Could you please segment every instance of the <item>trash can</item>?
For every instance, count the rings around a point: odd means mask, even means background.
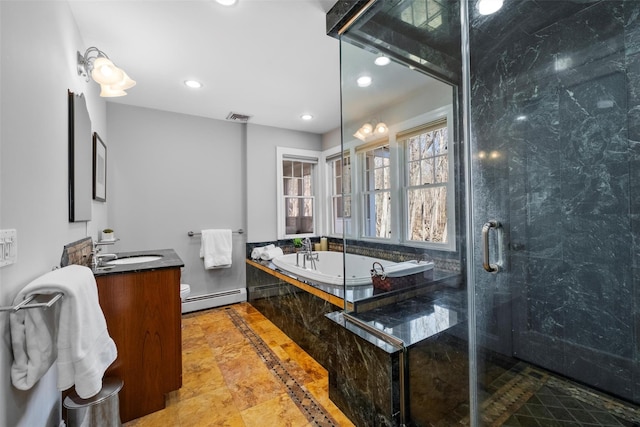
[[[101,391],[94,396],[88,399],[80,398],[74,390],[65,398],[63,404],[67,411],[67,427],[122,427],[119,410],[119,400],[118,393],[123,385],[123,381],[117,378],[113,378],[109,377],[104,379]]]

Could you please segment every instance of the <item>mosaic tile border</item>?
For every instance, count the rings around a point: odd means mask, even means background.
[[[336,427],[339,425],[324,408],[321,404],[319,404],[307,389],[297,381],[295,377],[290,374],[280,360],[260,337],[251,328],[237,312],[228,306],[225,311],[234,325],[246,338],[263,361],[270,370],[285,386],[289,395],[311,424],[321,427]]]

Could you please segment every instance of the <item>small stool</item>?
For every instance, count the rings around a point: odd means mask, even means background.
[[[67,427],[122,427],[119,410],[119,400],[118,393],[123,385],[123,381],[117,378],[104,378],[101,391],[94,396],[88,399],[84,399],[78,396],[74,389],[65,399],[63,404],[67,411]]]

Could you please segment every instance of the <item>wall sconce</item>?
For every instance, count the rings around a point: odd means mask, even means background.
[[[127,95],[125,91],[136,85],[136,82],[130,78],[123,70],[115,66],[105,53],[95,47],[89,47],[83,55],[77,52],[78,63],[77,66],[78,75],[85,77],[86,81],[89,82],[89,74],[101,87],[100,97],[115,97]]]
[[[366,141],[367,138],[371,136],[382,136],[388,132],[388,128],[386,124],[382,122],[378,122],[375,127],[370,123],[367,122],[360,127],[354,134],[353,136],[361,140],[362,141]]]

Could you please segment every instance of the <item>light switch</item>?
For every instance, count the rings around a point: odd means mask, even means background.
[[[0,267],[8,265],[17,262],[17,253],[18,249],[17,244],[17,231],[14,229],[8,229],[4,230],[0,230]]]

